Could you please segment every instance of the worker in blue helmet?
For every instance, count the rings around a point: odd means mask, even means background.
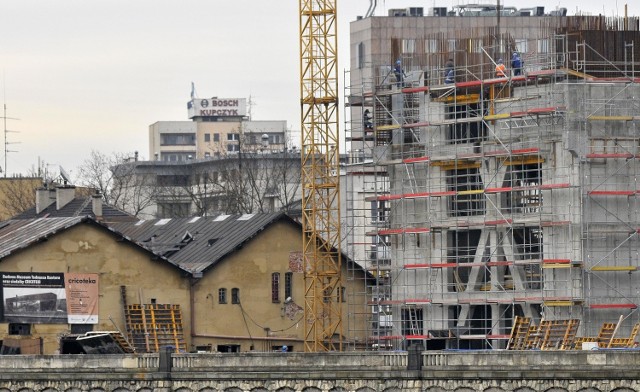
[[[396,79],[396,83],[398,87],[404,87],[404,79],[406,75],[402,67],[402,65],[401,60],[397,60],[394,67],[393,71]]]
[[[513,75],[516,76],[521,75],[523,63],[522,60],[517,52],[513,52],[512,58],[511,60],[511,64],[513,71]]]

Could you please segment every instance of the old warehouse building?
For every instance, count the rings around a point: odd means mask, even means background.
[[[20,348],[23,353],[59,353],[61,336],[92,331],[121,330],[138,352],[154,352],[168,345],[178,351],[268,351],[286,345],[290,351],[302,351],[304,335],[301,304],[304,296],[303,269],[301,263],[301,226],[283,214],[275,213],[111,223],[106,225],[90,217],[24,219],[5,221],[0,229],[0,270],[3,276],[1,338]],[[365,278],[349,282],[337,294],[345,304],[351,300],[346,293],[364,290],[349,286],[363,284]],[[364,338],[346,336],[346,340],[354,342]]]

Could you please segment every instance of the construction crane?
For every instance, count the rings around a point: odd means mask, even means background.
[[[301,160],[303,249],[305,291],[304,315],[305,319],[305,352],[341,351],[343,335],[341,303],[345,294],[342,288],[340,232],[338,104],[337,35],[336,0],[299,0],[300,32],[301,118]]]

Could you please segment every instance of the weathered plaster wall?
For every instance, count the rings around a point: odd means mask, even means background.
[[[188,281],[182,277],[182,272],[164,261],[152,260],[151,255],[123,241],[118,241],[114,235],[105,230],[90,224],[81,224],[74,227],[2,260],[0,270],[6,272],[59,272],[97,273],[99,277],[99,323],[93,330],[115,330],[114,321],[118,328],[125,332],[125,327],[120,287],[127,287],[127,303],[149,303],[153,297],[159,305],[163,303],[180,304],[184,313],[189,307]],[[45,354],[54,354],[59,348],[59,335],[70,332],[69,324],[33,324],[31,332],[34,337],[43,337]],[[7,323],[0,323],[0,339],[7,336],[8,327]],[[189,327],[189,319],[183,316],[186,331]]]
[[[303,319],[304,293],[304,279],[302,266],[299,261],[302,242],[300,229],[292,224],[282,222],[275,224],[217,265],[196,284],[194,300],[195,306],[196,336],[193,340],[194,346],[212,344],[215,351],[217,344],[241,344],[241,351],[257,350],[268,351],[274,346],[286,345],[291,347],[293,351],[303,351],[304,328]],[[346,280],[347,268],[343,265],[343,285],[347,287],[347,293],[362,292],[365,287],[361,276],[353,280]],[[280,273],[279,302],[272,302],[272,286],[271,277],[274,272]],[[286,272],[292,272],[292,302],[285,304],[285,276]],[[227,304],[220,304],[218,300],[218,291],[221,287],[227,289]],[[239,288],[240,304],[232,304],[232,288]],[[343,307],[343,320],[347,320],[347,302]],[[356,297],[364,302],[363,295]],[[360,325],[357,330],[361,332],[364,328]],[[348,334],[346,325],[343,333]]]

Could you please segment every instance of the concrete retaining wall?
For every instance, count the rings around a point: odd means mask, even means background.
[[[568,352],[537,351],[515,352],[496,351],[478,352],[423,352],[410,360],[407,352],[377,353],[326,353],[322,354],[284,353],[186,354],[163,358],[167,361],[163,368],[161,355],[154,355],[0,356],[0,392],[15,391],[77,392],[174,391],[178,392],[245,391],[370,391],[493,392],[507,391],[530,392],[536,391],[609,392],[640,391],[640,351],[602,351]],[[417,370],[407,370],[408,364],[417,360],[424,364]]]

